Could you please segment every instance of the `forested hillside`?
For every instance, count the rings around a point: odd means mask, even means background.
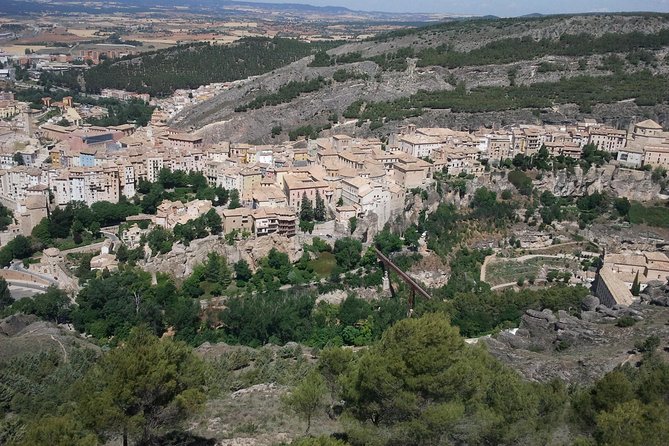
[[[265,73],[281,67],[321,49],[330,47],[334,44],[310,44],[292,39],[247,38],[230,45],[213,45],[206,43],[179,46],[149,53],[119,61],[107,61],[85,73],[86,90],[90,92],[98,92],[103,88],[117,88],[159,96],[168,95],[178,88],[193,88],[215,82],[227,82]]]
[[[553,16],[549,17],[460,21],[380,35],[366,41],[320,50],[314,56],[266,74],[239,89],[224,92],[219,96],[182,112],[175,121],[185,128],[207,126],[204,136],[214,140],[224,134],[233,140],[242,140],[236,129],[243,130],[246,140],[267,142],[288,136],[300,128],[326,129],[338,123],[328,121],[331,115],[357,120],[357,129],[350,123],[337,131],[382,135],[392,131],[398,121],[410,119],[423,126],[451,126],[472,128],[519,120],[535,123],[540,119],[560,122],[590,117],[605,118],[599,110],[603,104],[610,105],[608,117],[616,116],[614,125],[623,125],[634,116],[645,116],[662,121],[667,103],[665,78],[669,71],[669,17],[661,14],[612,14],[597,16]],[[333,84],[297,95],[282,94],[294,82],[322,77],[329,81],[340,70],[359,74],[341,86]],[[271,127],[283,129],[284,135],[270,134]],[[255,123],[272,122],[269,128],[256,128]],[[276,92],[283,97],[283,101],[268,101]],[[239,107],[240,102],[255,107]]]

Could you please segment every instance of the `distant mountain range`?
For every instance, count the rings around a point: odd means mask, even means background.
[[[73,0],[2,0],[0,4],[0,14],[11,15],[21,15],[39,13],[70,13],[77,12],[95,14],[118,12],[144,12],[165,13],[186,11],[196,14],[213,14],[219,16],[234,15],[276,19],[276,14],[281,13],[289,17],[330,20],[361,20],[407,22],[431,22],[456,17],[455,15],[426,13],[399,13],[359,11],[337,6],[319,6],[295,3],[261,3],[232,0],[117,0],[113,2]]]

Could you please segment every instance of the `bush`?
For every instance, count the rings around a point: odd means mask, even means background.
[[[616,325],[616,326],[624,328],[629,327],[635,325],[637,321],[633,317],[626,315],[617,320]]]

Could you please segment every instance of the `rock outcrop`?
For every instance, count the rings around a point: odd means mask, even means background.
[[[593,167],[585,173],[580,167],[575,167],[572,172],[565,170],[541,172],[533,182],[533,186],[540,191],[549,191],[559,197],[576,197],[592,194],[596,192],[608,194],[615,197],[625,197],[630,200],[641,201],[649,201],[657,198],[660,191],[660,186],[651,180],[652,172],[624,168],[611,164],[600,167]],[[493,172],[468,182],[466,196],[459,200],[452,199],[454,203],[466,205],[476,189],[484,186],[499,193],[505,190],[515,191],[515,187],[509,182],[505,172]]]
[[[549,310],[540,311],[529,310],[523,315],[518,329],[506,330],[494,336],[482,338],[492,355],[511,366],[528,379],[542,381],[559,378],[571,383],[590,383],[617,366],[632,359],[636,354],[634,344],[635,340],[642,339],[652,334],[665,337],[669,330],[665,325],[667,310],[645,306],[637,306],[630,308],[608,308],[600,305],[597,298],[589,297],[582,302],[583,311],[577,317],[564,311],[553,312]],[[616,325],[615,321],[624,316],[628,316],[636,320],[644,319],[644,323],[623,327]]]
[[[167,273],[178,279],[182,279],[190,275],[196,266],[205,262],[210,252],[216,252],[222,255],[230,262],[236,262],[241,259],[247,260],[252,269],[257,268],[260,260],[268,255],[272,248],[287,253],[292,263],[298,261],[302,254],[303,248],[297,237],[288,238],[284,236],[274,234],[253,239],[237,241],[232,245],[228,245],[225,239],[219,236],[212,236],[192,241],[190,245],[175,244],[172,250],[168,253],[159,255],[149,259],[139,265],[148,272],[160,272]]]

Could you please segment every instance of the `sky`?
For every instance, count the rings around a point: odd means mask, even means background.
[[[515,16],[533,13],[552,14],[561,13],[604,12],[638,11],[669,12],[669,0],[500,0],[352,0],[254,0],[270,3],[304,3],[319,6],[342,6],[357,10],[396,12],[427,12],[480,15]]]

